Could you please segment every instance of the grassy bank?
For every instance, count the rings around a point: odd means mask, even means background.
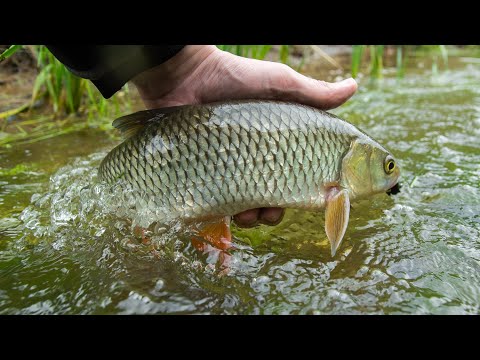
[[[87,127],[102,127],[109,128],[112,120],[121,114],[138,110],[140,106],[135,92],[126,85],[109,100],[105,100],[96,88],[90,81],[79,78],[67,70],[50,52],[45,46],[28,46],[14,45],[7,48],[0,56],[0,67],[10,58],[19,54],[32,57],[36,72],[29,97],[19,104],[0,111],[0,146],[7,147],[12,144],[38,141],[50,137]],[[396,67],[397,77],[402,78],[405,74],[405,70],[408,57],[417,53],[432,57],[432,73],[448,67],[448,52],[453,51],[444,46],[413,46],[355,45],[351,47],[350,64],[342,68],[326,53],[318,46],[311,46],[316,51],[316,55],[324,59],[327,64],[332,64],[343,72],[345,76],[351,75],[356,78],[361,74],[366,75],[373,79],[381,79],[387,59],[390,65]],[[241,56],[259,59],[266,59],[286,63],[300,72],[304,61],[308,61],[309,46],[271,45],[216,45],[221,49]]]

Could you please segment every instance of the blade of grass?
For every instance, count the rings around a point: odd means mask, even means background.
[[[405,70],[403,59],[403,47],[401,46],[397,46],[396,51],[397,49],[396,58],[397,78],[399,79],[404,77],[404,68]]]
[[[352,50],[352,55],[351,74],[352,78],[356,78],[359,72],[360,67],[363,54],[365,47],[365,45],[353,45]]]
[[[68,74],[64,73],[63,75],[65,80],[66,100],[67,105],[70,113],[73,113],[74,111],[73,89],[72,78]]]
[[[29,134],[23,129],[23,127],[18,124],[15,125],[15,126],[17,129],[18,130],[24,135],[25,135]]]
[[[447,49],[445,45],[439,45],[440,52],[442,56],[443,62],[446,69],[448,70],[448,53]]]
[[[370,48],[371,61],[371,65],[370,76],[376,78],[381,78],[382,76],[383,62],[383,55],[384,45],[371,45]]]
[[[1,62],[11,56],[23,47],[22,45],[12,45],[1,54],[0,55],[0,62]]]
[[[42,86],[46,84],[46,77],[47,77],[50,70],[51,65],[48,65],[42,69],[37,76],[35,80],[32,92],[32,105],[36,99],[37,101],[38,93],[39,91]]]
[[[15,115],[25,110],[30,106],[30,102],[25,104],[24,104],[16,108],[12,109],[2,112],[0,112],[0,119],[7,118],[7,117]]]
[[[270,50],[272,46],[270,45],[262,45],[260,50],[259,53],[258,58],[259,60],[263,60],[266,56]]]
[[[251,48],[250,57],[255,59],[257,58],[258,46],[255,45],[251,46]]]
[[[42,116],[44,117],[39,117],[34,119],[24,120],[19,122],[20,125],[23,126],[36,125],[38,126],[45,122],[47,120],[51,120],[51,118],[47,116]]]
[[[279,57],[281,62],[285,64],[289,63],[288,62],[289,52],[289,45],[281,45],[280,48]]]

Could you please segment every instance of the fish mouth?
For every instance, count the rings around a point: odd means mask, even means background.
[[[391,188],[386,191],[387,195],[389,195],[389,196],[398,194],[400,191],[401,186],[400,182],[397,181]]]
[[[401,185],[399,181],[400,179],[400,171],[398,167],[396,167],[392,177],[390,181],[391,186],[390,187],[386,192],[389,196],[398,194],[400,191]]]

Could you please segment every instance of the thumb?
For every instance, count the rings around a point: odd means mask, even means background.
[[[298,102],[325,110],[337,107],[339,106],[349,99],[357,90],[357,83],[352,77],[338,82],[332,83],[310,78],[293,71],[289,75],[295,78],[293,88],[289,89],[287,94],[285,95]]]
[[[206,102],[230,99],[245,99],[254,98],[296,102],[326,110],[339,106],[354,94],[357,88],[357,84],[353,77],[336,83],[330,83],[310,78],[297,72],[287,65],[278,63],[244,58],[224,52],[220,52],[217,57],[210,58],[214,63],[205,64],[205,69],[211,69],[210,72],[202,69],[199,73],[202,80],[197,89],[196,98],[202,102]]]

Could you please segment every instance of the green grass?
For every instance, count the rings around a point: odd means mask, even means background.
[[[38,74],[33,85],[31,101],[15,109],[11,109],[0,114],[0,145],[6,145],[12,142],[21,142],[36,141],[78,128],[73,119],[81,119],[82,126],[104,126],[123,113],[131,110],[129,84],[107,101],[89,80],[82,79],[72,74],[63,64],[59,62],[45,46],[33,46],[37,60]],[[364,68],[372,79],[382,78],[386,45],[354,45],[352,49],[351,68],[352,77],[357,77]],[[434,45],[432,46],[396,46],[396,69],[398,78],[402,78],[405,73],[407,54],[416,55],[417,53],[432,57],[432,73],[437,74],[440,64],[448,70],[448,51],[444,45]],[[291,49],[291,45],[280,45],[275,47],[271,45],[216,45],[220,49],[241,56],[263,60],[268,56],[274,60],[284,63],[289,64]],[[34,103],[41,98],[45,99],[53,111],[53,115],[47,116],[36,116],[36,120],[31,120],[30,113],[27,120],[21,118],[10,123],[6,120],[29,108],[31,112]],[[12,45],[0,55],[0,62],[22,49],[23,45]],[[74,117],[68,116],[75,113]]]
[[[370,46],[370,56],[371,60],[370,67],[370,75],[374,78],[382,78],[383,62],[384,45],[377,45],[375,46]]]
[[[352,49],[351,70],[351,74],[353,78],[357,77],[359,72],[362,60],[362,57],[366,46],[364,45],[353,45]]]
[[[89,81],[78,77],[73,74],[60,62],[54,56],[44,45],[33,46],[37,57],[38,74],[34,83],[32,93],[31,106],[40,98],[45,97],[47,101],[52,107],[54,114],[62,116],[74,113],[87,113],[90,120],[96,116],[105,117],[114,117],[118,115],[120,110],[128,99],[129,90],[127,84],[123,89],[124,93],[121,97],[117,94],[108,100],[104,99],[94,85]],[[217,45],[221,49],[241,56],[263,60],[272,49],[272,45]],[[289,45],[280,45],[278,53],[278,60],[285,63],[289,61]],[[0,61],[5,59],[24,47],[20,45],[11,45],[4,53],[0,54]]]
[[[404,53],[403,46],[397,46],[396,57],[396,64],[397,78],[403,78],[405,73],[405,61],[406,57],[404,57]]]
[[[32,103],[36,100],[40,93],[40,89],[47,89],[45,94],[52,105],[54,113],[66,114],[87,112],[90,120],[95,116],[100,117],[116,116],[120,114],[120,110],[118,93],[109,100],[104,99],[96,87],[88,80],[80,78],[69,71],[63,64],[59,62],[49,50],[44,46],[36,47],[38,61],[37,65],[40,71],[37,77],[33,88],[32,99]],[[125,86],[122,90],[128,93],[128,86]]]
[[[106,100],[89,80],[80,78],[71,73],[44,45],[29,47],[36,54],[38,74],[34,82],[30,101],[15,109],[10,109],[0,114],[0,146],[7,148],[14,144],[22,144],[35,142],[70,132],[79,130],[89,126],[102,127],[108,127],[112,120],[124,113],[131,111],[130,94],[128,83],[111,98]],[[264,59],[273,49],[272,45],[217,45],[221,49],[245,57]],[[34,103],[43,98],[52,111],[49,115],[32,114]],[[278,49],[278,61],[287,63],[289,59],[290,49],[289,45],[281,45]],[[0,55],[0,62],[27,46],[19,45],[12,45]],[[29,110],[28,114],[15,117],[13,121],[7,121],[25,110]]]
[[[384,45],[354,45],[352,49],[351,72],[353,78],[357,77],[359,73],[362,63],[366,53],[365,50],[368,50],[369,64],[369,68],[368,72],[372,78],[382,78],[383,65]]]
[[[36,57],[38,73],[33,85],[31,99],[30,101],[17,108],[8,110],[0,113],[0,147],[7,150],[13,143],[17,145],[31,143],[90,127],[108,128],[112,120],[123,113],[131,111],[131,99],[128,85],[126,85],[109,100],[104,99],[96,87],[88,80],[80,78],[71,73],[63,64],[59,62],[45,46],[33,46]],[[24,46],[14,45],[7,49],[0,57],[4,59],[12,55]],[[33,106],[42,97],[50,107],[34,111]],[[30,110],[25,114],[16,115],[26,110]]]
[[[77,77],[55,58],[51,52],[44,46],[32,46],[36,56],[38,73],[34,82],[30,101],[17,108],[8,110],[0,113],[0,146],[6,149],[13,144],[22,144],[31,143],[89,127],[107,128],[113,119],[125,112],[131,111],[131,98],[128,85],[126,85],[110,99],[106,100],[92,83],[88,80]],[[0,55],[0,59],[5,59],[24,47],[19,45],[13,45]],[[33,104],[43,98],[50,108],[42,109],[38,112],[33,113]],[[25,114],[16,115],[26,110],[30,110]],[[48,115],[44,115],[46,110]]]
[[[6,59],[15,53],[23,47],[20,45],[12,45],[1,54],[0,55],[0,62]]]
[[[372,79],[377,79],[382,78],[383,70],[384,69],[383,62],[385,54],[385,45],[354,45],[352,49],[351,70],[352,77],[356,78],[358,75],[364,61],[368,60],[368,68],[367,72]],[[440,45],[408,46],[403,45],[401,46],[395,46],[396,54],[396,69],[398,78],[403,78],[405,74],[405,60],[407,59],[406,52],[421,54],[424,56],[430,56],[432,59],[432,74],[435,75],[438,73],[438,58],[441,57],[444,69],[448,69],[448,51],[445,45]]]
[[[40,90],[45,88],[47,92],[42,94],[47,94],[53,106],[54,113],[77,113],[81,104],[85,86],[85,81],[77,77],[67,70],[65,66],[57,60],[51,52],[44,46],[39,46],[35,48],[37,53],[37,67],[40,70],[34,84],[32,94],[32,103],[40,96]]]
[[[72,119],[68,117],[61,120],[56,120],[51,117],[53,116],[39,116],[31,120],[24,120],[16,121],[12,126],[17,130],[6,133],[0,132],[0,134],[6,134],[0,138],[0,153],[12,147],[13,144],[18,145],[33,143],[53,137],[82,129],[87,126],[84,121],[72,121]]]
[[[46,46],[33,46],[36,55],[38,74],[33,85],[32,94],[30,105],[31,106],[43,96],[52,107],[53,113],[57,116],[64,116],[69,114],[84,113],[88,113],[89,120],[95,117],[107,117],[120,115],[120,103],[128,108],[130,104],[128,96],[123,96],[122,92],[117,93],[109,100],[104,99],[96,87],[88,80],[80,78],[69,71],[62,63],[57,60]],[[12,55],[23,47],[22,45],[13,45],[0,55],[0,61],[5,59]],[[121,91],[128,94],[129,90],[127,85]],[[17,113],[15,109],[9,112],[6,116]]]

